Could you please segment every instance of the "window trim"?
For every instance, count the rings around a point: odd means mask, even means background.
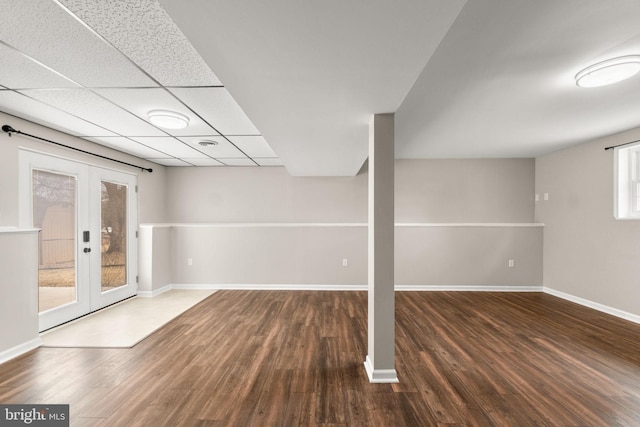
[[[640,219],[640,143],[621,147],[614,148],[614,217],[619,220],[636,220]]]

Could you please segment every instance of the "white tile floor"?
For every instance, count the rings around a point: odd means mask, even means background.
[[[174,318],[215,292],[211,290],[171,290],[152,298],[145,298],[135,297],[79,319],[42,333],[41,337],[44,347],[131,347]]]

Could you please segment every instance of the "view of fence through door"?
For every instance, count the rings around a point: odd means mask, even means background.
[[[40,330],[48,329],[135,295],[137,291],[137,242],[136,238],[137,212],[136,175],[24,150],[20,151],[20,216],[23,227],[39,227],[39,260],[38,307]]]
[[[37,170],[32,170],[33,226],[41,229],[39,237],[39,313],[44,311],[76,301],[77,297],[76,256],[76,218],[77,180],[75,176],[65,175]]]
[[[101,287],[102,293],[127,284],[127,252],[127,214],[127,187],[116,183],[101,181],[101,279]]]

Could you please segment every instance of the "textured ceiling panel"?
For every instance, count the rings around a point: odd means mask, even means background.
[[[157,0],[0,0],[0,54],[3,60],[0,64],[0,111],[44,125],[132,155],[147,159],[164,159],[162,163],[170,166],[223,165],[213,157],[233,158],[235,163],[254,165],[242,152],[220,134],[214,126],[220,126],[226,133],[261,135],[166,12]],[[167,110],[185,114],[189,119],[189,127],[175,130],[160,128],[148,122],[148,113],[152,110]],[[254,154],[266,157],[275,157],[262,138],[263,144]],[[197,144],[201,139],[219,140],[218,146],[206,147]],[[186,99],[180,99],[170,89],[181,90]]]
[[[244,158],[222,158],[218,160],[229,166],[256,166],[256,163],[251,160],[252,159]]]
[[[89,138],[84,138],[94,142],[130,154],[143,158],[151,158],[172,157],[165,153],[155,150],[144,145],[124,137],[91,137]]]
[[[115,136],[114,133],[44,104],[28,97],[12,91],[0,91],[0,111],[8,113],[40,124],[55,129],[77,136]]]
[[[132,139],[157,150],[161,151],[174,157],[185,158],[207,158],[207,156],[194,148],[171,137],[132,137]]]
[[[47,0],[3,0],[0,18],[0,39],[6,43],[81,84],[85,86],[99,87],[130,86],[154,86],[154,82],[117,51],[84,27],[81,23],[53,1]]]
[[[260,133],[246,115],[242,109],[225,88],[174,88],[170,90],[179,97],[184,102],[189,105],[201,114],[203,118],[218,130],[221,134],[236,135],[258,135]]]
[[[88,90],[80,89],[66,89],[62,90],[35,90],[21,91],[41,101],[98,125],[103,126],[123,136],[162,136],[166,134],[146,122],[114,105]]]
[[[214,159],[201,159],[185,158],[184,160],[196,166],[225,166],[222,163]]]
[[[118,49],[130,58],[163,85],[170,86],[220,86],[220,82],[157,1],[153,0],[126,1],[118,0],[61,0],[60,2]],[[157,54],[163,52],[162,56]]]
[[[0,43],[0,57],[3,59],[0,62],[0,81],[4,86],[21,89],[30,88],[55,88],[78,87],[77,84],[55,72],[44,67],[18,51]]]
[[[163,88],[148,88],[146,89],[102,89],[96,90],[96,92],[113,102],[121,106],[144,120],[148,120],[148,112],[155,109],[170,110],[183,114],[190,118],[189,126],[183,129],[177,129],[169,131],[173,135],[217,135],[214,129],[193,113],[172,95]]]
[[[154,158],[149,158],[145,160],[147,160],[166,166],[193,166],[193,165],[184,161],[177,159]]]
[[[181,140],[214,158],[221,157],[228,157],[232,158],[237,157],[244,157],[241,151],[240,151],[223,137],[180,137],[179,139]],[[218,145],[213,146],[213,145],[202,146],[198,143],[204,140],[218,142]]]
[[[255,158],[252,160],[254,160],[261,166],[283,166],[283,163],[281,159],[277,158]]]
[[[277,157],[277,155],[270,147],[262,136],[230,136],[229,139],[250,157]]]

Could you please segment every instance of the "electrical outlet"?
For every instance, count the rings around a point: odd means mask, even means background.
[[[193,260],[192,258],[188,258],[187,261],[187,265],[192,266],[193,264]]]
[[[348,267],[348,259],[343,259],[342,262],[342,266],[344,267]]]
[[[508,260],[508,266],[509,268],[513,268],[515,265],[515,261],[513,259],[509,259],[511,260]]]
[[[540,195],[539,194],[535,194],[535,200],[537,203],[540,199]]]
[[[544,195],[543,196],[545,201],[548,201],[549,199],[549,193],[544,193]]]

